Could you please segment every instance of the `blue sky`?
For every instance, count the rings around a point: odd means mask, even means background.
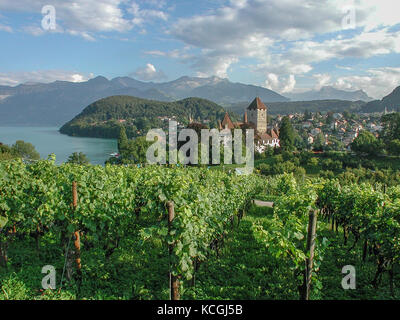
[[[49,82],[57,80],[84,81],[95,76],[102,75],[106,77],[129,76],[145,81],[169,81],[185,75],[205,77],[214,75],[234,81],[263,86],[283,94],[321,88],[324,84],[347,90],[364,89],[371,97],[380,98],[389,93],[400,84],[400,19],[398,15],[400,4],[392,0],[227,0],[181,0],[177,1],[157,0],[77,0],[73,1],[55,0],[0,0],[0,85],[15,85],[26,82]],[[42,12],[42,8],[51,5],[55,10],[55,30],[46,30],[41,24],[48,11]]]

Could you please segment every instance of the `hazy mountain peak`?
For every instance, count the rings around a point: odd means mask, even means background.
[[[389,111],[395,111],[400,112],[400,86],[397,86],[389,95],[385,96],[382,100],[375,100],[368,103],[364,106],[363,111],[368,113],[371,112],[383,112],[386,110],[385,109]]]
[[[86,82],[91,83],[98,83],[96,84],[108,83],[109,81],[106,77],[102,76],[98,76],[96,77],[91,79]]]
[[[312,90],[301,93],[290,93],[285,95],[293,101],[305,101],[324,100],[331,99],[338,100],[359,101],[359,100],[367,102],[374,100],[366,94],[363,90],[349,91],[338,89],[331,86],[324,86],[317,90]]]

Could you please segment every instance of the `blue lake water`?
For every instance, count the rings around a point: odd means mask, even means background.
[[[104,162],[109,158],[111,153],[117,152],[117,140],[111,139],[86,138],[72,137],[60,134],[57,127],[0,127],[0,142],[9,145],[14,144],[16,140],[21,140],[32,143],[40,154],[42,158],[46,159],[49,154],[54,153],[56,156],[56,163],[60,164],[66,161],[73,152],[83,152],[89,159],[92,164],[97,164],[104,165]]]

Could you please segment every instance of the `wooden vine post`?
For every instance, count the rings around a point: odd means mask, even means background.
[[[170,299],[173,300],[180,300],[179,285],[179,277],[175,275],[172,274],[171,269],[171,264],[170,266],[169,274],[170,282]],[[174,205],[173,201],[168,201],[167,203],[168,215],[168,231],[169,235],[172,228],[172,223],[175,217]],[[169,247],[169,252],[170,258],[173,253],[174,244],[170,244]]]
[[[308,256],[306,259],[305,264],[304,279],[302,288],[301,293],[301,300],[309,300],[311,281],[312,276],[313,264],[315,245],[316,234],[317,216],[317,212],[318,211],[314,210],[310,212],[309,217],[308,231],[306,249]]]
[[[81,262],[80,251],[81,247],[80,242],[80,230],[76,230],[73,235],[75,251],[74,249],[76,266],[77,268],[77,272],[79,280],[81,280]],[[77,206],[78,200],[77,186],[77,182],[74,181],[72,184],[73,205],[73,210],[75,210]]]

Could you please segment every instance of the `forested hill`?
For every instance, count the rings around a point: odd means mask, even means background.
[[[395,111],[400,112],[400,86],[393,90],[393,92],[386,96],[381,100],[375,100],[368,103],[364,106],[363,111],[364,112],[368,113],[375,112],[384,112],[385,108],[389,111]]]
[[[166,127],[168,120],[159,119],[163,117],[175,118],[179,123],[188,124],[190,117],[195,121],[200,121],[209,120],[209,126],[216,126],[218,120],[222,120],[224,116],[225,110],[217,104],[207,100],[199,98],[189,98],[174,102],[163,102],[159,101],[142,99],[129,96],[112,96],[95,102],[86,107],[79,115],[61,127],[60,132],[64,134],[75,136],[90,137],[113,138],[118,138],[120,127],[125,125],[128,137],[133,137],[145,134],[149,129]]]

